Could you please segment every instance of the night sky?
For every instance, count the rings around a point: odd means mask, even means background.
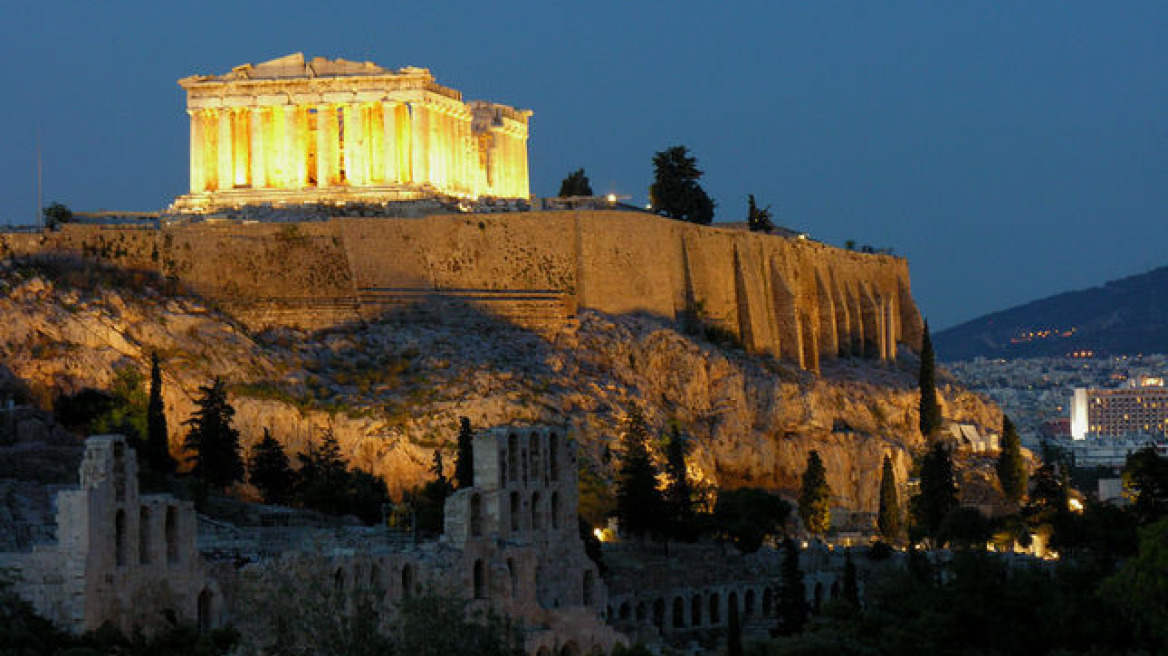
[[[851,239],[909,257],[915,297],[935,329],[1062,290],[1085,287],[1168,263],[1168,3],[1164,2],[691,2],[461,3],[439,2],[10,2],[0,22],[0,223],[27,224],[35,222],[35,156],[38,128],[42,146],[45,202],[60,200],[76,210],[158,210],[187,189],[188,122],[178,77],[217,73],[291,53],[430,68],[439,82],[478,98],[534,109],[529,148],[533,194],[549,197],[569,170],[584,166],[597,193],[616,192],[646,203],[653,152],[682,143],[696,154],[720,221],[743,221],[748,192],[774,209],[778,222],[838,246]]]

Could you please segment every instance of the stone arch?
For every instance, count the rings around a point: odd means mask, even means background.
[[[127,565],[127,559],[126,512],[122,509],[118,509],[115,514],[115,558],[117,567],[123,567]]]
[[[518,597],[519,580],[518,576],[518,572],[514,562],[513,558],[508,558],[506,562],[511,590],[510,591],[510,595],[513,599]]]
[[[150,516],[150,509],[146,506],[142,506],[140,509],[138,527],[139,536],[138,549],[138,560],[140,564],[149,564],[151,561],[151,554],[150,531],[151,527]]]
[[[635,620],[639,623],[644,623],[647,618],[647,610],[645,602],[641,601],[636,604],[635,611]]]
[[[125,443],[121,440],[113,442],[114,468],[115,501],[120,503],[125,501],[127,480],[125,468]]]
[[[510,476],[510,480],[519,482],[518,456],[519,447],[518,442],[518,436],[511,432],[508,436],[507,463],[507,470]]]
[[[738,593],[735,591],[731,591],[727,597],[727,613],[739,610],[738,605]]]
[[[482,496],[476,493],[471,495],[470,504],[470,532],[472,537],[481,537],[483,532]]]
[[[407,563],[402,567],[401,575],[402,599],[408,599],[412,598],[415,584],[415,573],[413,565]]]
[[[583,605],[590,606],[595,602],[595,574],[592,569],[588,569],[583,572],[582,591],[582,595]]]
[[[537,482],[541,479],[540,473],[541,457],[539,439],[538,433],[532,432],[529,436],[530,471],[531,477],[530,481]]]
[[[213,628],[214,596],[210,589],[204,587],[197,597],[196,620],[197,629],[201,632],[205,632]]]
[[[483,599],[487,598],[487,583],[486,579],[487,575],[485,566],[482,559],[476,559],[473,564],[473,594],[475,599]]]
[[[167,560],[169,564],[177,564],[180,560],[180,551],[178,543],[178,512],[176,506],[168,506],[166,510],[164,531],[166,544],[167,556]]]
[[[540,504],[541,499],[538,490],[532,494],[531,503],[531,524],[533,530],[539,530],[543,528],[541,519]]]
[[[672,627],[675,629],[685,628],[685,603],[682,597],[677,597],[673,599],[672,616]]]
[[[520,519],[521,507],[520,496],[517,491],[512,491],[509,496],[509,508],[510,528],[513,533],[520,532]]]
[[[701,626],[702,620],[702,598],[700,594],[694,594],[691,599],[691,616],[690,625],[693,627],[697,627]]]
[[[549,472],[551,481],[556,483],[559,479],[559,441],[556,432],[549,433],[548,446]]]
[[[652,621],[654,626],[664,632],[665,624],[665,614],[666,608],[664,599],[658,597],[653,604],[653,616]]]
[[[620,604],[618,611],[618,618],[623,621],[629,621],[631,614],[629,603],[626,601]]]
[[[709,621],[710,625],[717,625],[721,623],[721,617],[720,598],[719,594],[715,592],[710,594],[709,601]]]
[[[753,589],[747,589],[744,594],[744,616],[749,617],[755,615],[756,594]]]
[[[550,499],[550,508],[549,510],[551,529],[560,529],[559,523],[560,507],[558,491],[552,491]]]

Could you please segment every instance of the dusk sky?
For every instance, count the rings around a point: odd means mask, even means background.
[[[891,249],[910,260],[915,298],[935,330],[1011,305],[1168,264],[1168,2],[669,2],[307,2],[7,2],[0,37],[4,98],[0,111],[0,223],[29,224],[35,221],[35,150],[40,128],[45,202],[58,200],[77,210],[159,210],[188,188],[188,122],[179,77],[215,73],[293,53],[431,69],[439,82],[463,92],[465,99],[485,99],[534,110],[529,147],[533,195],[550,197],[568,171],[584,166],[597,193],[617,192],[645,204],[653,152],[684,143],[697,157],[720,221],[743,221],[748,192],[774,209],[778,222],[839,246],[846,240]]]

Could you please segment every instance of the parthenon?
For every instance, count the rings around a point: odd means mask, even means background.
[[[239,65],[224,75],[195,75],[178,81],[186,91],[190,128],[190,193],[176,200],[175,209],[197,211],[250,204],[289,204],[327,202],[408,200],[437,195],[470,199],[483,197],[528,198],[529,190],[527,155],[528,120],[532,112],[485,101],[464,102],[459,91],[437,84],[428,69],[408,67],[393,71],[372,63],[320,58],[306,60],[301,52],[263,63]]]

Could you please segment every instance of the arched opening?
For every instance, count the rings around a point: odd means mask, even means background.
[[[749,589],[745,592],[744,599],[744,615],[748,617],[755,614],[756,595],[754,589]]]
[[[587,606],[591,606],[594,602],[595,575],[592,569],[584,570],[583,579],[583,588],[582,593],[583,605]]]
[[[476,559],[473,566],[473,587],[475,599],[486,599],[486,574],[484,565],[482,559]]]
[[[822,603],[823,595],[823,587],[821,582],[816,582],[814,589],[814,598],[813,609],[815,612],[819,612]]]
[[[113,443],[114,465],[115,500],[120,503],[125,501],[126,487],[125,458],[124,459],[125,444],[121,441],[117,441]]]
[[[552,529],[559,529],[559,497],[558,492],[553,491],[550,500],[550,521]]]
[[[709,598],[709,623],[712,625],[716,625],[721,622],[720,615],[720,596],[716,593],[712,593]]]
[[[549,465],[550,481],[555,482],[559,480],[558,472],[559,468],[558,459],[558,439],[555,433],[549,434]]]
[[[676,629],[684,628],[685,624],[685,605],[684,601],[681,597],[677,597],[673,600],[672,617],[672,627]]]
[[[695,594],[691,599],[691,618],[690,623],[692,627],[696,627],[701,626],[702,620],[702,600],[700,594]]]
[[[343,607],[345,603],[346,586],[345,585],[345,573],[343,568],[339,568],[334,572],[333,583],[334,600],[337,607]]]
[[[533,432],[529,437],[529,448],[531,464],[531,481],[537,482],[541,479],[539,438],[538,434]]]
[[[164,528],[167,552],[167,559],[169,564],[175,564],[179,562],[180,558],[180,552],[178,546],[178,517],[177,508],[173,506],[168,506],[166,511]]]
[[[204,632],[213,628],[213,595],[209,589],[204,588],[199,594],[197,600],[197,614],[196,625],[199,631]]]
[[[507,558],[507,566],[510,584],[510,594],[513,599],[518,597],[518,589],[519,585],[518,574],[513,558]]]
[[[118,509],[115,515],[115,554],[117,567],[124,567],[127,561],[126,546],[126,519],[124,510]]]
[[[618,614],[619,619],[623,621],[629,621],[631,612],[628,602],[622,602],[619,607]]]
[[[533,530],[538,530],[542,529],[542,523],[539,505],[540,505],[540,492],[536,492],[532,494],[531,507],[531,522]]]
[[[481,537],[482,533],[482,500],[480,495],[474,493],[470,500],[470,528],[472,537]]]
[[[148,564],[151,562],[150,553],[151,548],[150,541],[150,533],[151,529],[150,522],[150,510],[146,507],[141,507],[139,519],[139,564]]]
[[[408,599],[412,598],[414,587],[414,570],[412,565],[406,564],[402,569],[401,573],[402,599]]]
[[[768,617],[772,614],[774,601],[772,590],[769,587],[764,589],[763,593],[762,608],[763,615]]]
[[[512,532],[519,532],[520,528],[520,496],[518,492],[512,491],[510,494],[510,501],[509,505],[510,511],[510,527]]]
[[[510,480],[515,481],[518,479],[519,470],[518,469],[518,437],[514,434],[509,434],[508,439],[507,464],[507,471],[509,472]]]
[[[834,599],[838,599],[840,590],[840,585],[838,580],[832,583],[830,587],[830,598],[834,600]]]
[[[665,604],[664,600],[659,598],[653,603],[653,625],[660,630],[664,630],[665,612]]]
[[[730,592],[728,596],[728,613],[731,612],[729,609],[733,608],[735,612],[739,610],[738,605],[738,597],[737,592]]]
[[[635,609],[635,618],[636,622],[640,623],[644,623],[647,618],[647,611],[646,606],[644,602],[638,602]]]
[[[568,642],[567,644],[563,645],[560,651],[560,656],[579,656],[579,650],[577,646],[572,642]]]

